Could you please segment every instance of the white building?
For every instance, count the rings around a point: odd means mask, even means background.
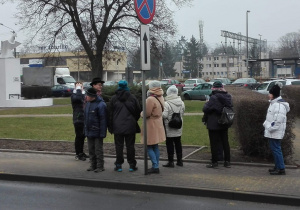
[[[239,55],[241,56],[235,55],[230,55],[228,56],[224,54],[215,55],[211,54],[208,54],[203,58],[201,62],[203,66],[202,73],[202,78],[210,80],[211,79],[223,77],[225,78],[234,79],[245,77],[249,77],[248,72],[246,68],[246,56],[244,55]],[[252,75],[255,77],[268,78],[269,76],[269,62],[262,62],[261,65],[262,70],[260,75]],[[267,58],[267,54],[265,53],[261,53],[261,58]]]

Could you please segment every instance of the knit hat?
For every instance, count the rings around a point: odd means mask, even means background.
[[[120,80],[118,83],[118,87],[119,85],[118,90],[124,90],[129,91],[128,85],[127,81],[123,80]]]
[[[282,83],[280,82],[276,82],[274,86],[269,90],[269,93],[273,95],[274,98],[276,98],[280,96],[280,92],[282,85]]]
[[[166,93],[167,95],[168,96],[172,94],[178,95],[178,90],[176,86],[174,85],[173,85],[168,88]]]
[[[221,81],[215,81],[213,84],[213,88],[223,88],[223,83],[222,85]]]
[[[86,95],[92,97],[97,97],[97,93],[96,89],[92,88],[90,88],[86,91]]]
[[[149,84],[149,89],[156,88],[161,88],[161,83],[159,81],[155,80],[153,82],[152,80]]]
[[[98,77],[95,78],[93,78],[92,82],[89,84],[92,86],[98,83],[102,83],[102,84],[106,82],[102,81],[102,79]]]

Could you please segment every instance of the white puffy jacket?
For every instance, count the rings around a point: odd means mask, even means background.
[[[180,112],[181,117],[181,119],[183,115],[185,110],[185,106],[183,101],[181,100],[180,96],[174,95],[176,94],[171,94],[165,98],[165,104],[163,114],[164,124],[165,122],[166,136],[169,137],[178,137],[182,135],[182,128],[178,129],[172,128],[168,126],[169,120],[171,120],[173,112],[172,111],[172,110],[177,113]]]
[[[290,110],[289,104],[283,100],[281,96],[279,96],[279,97],[275,99],[270,101],[270,105],[268,109],[266,119],[263,125],[265,129],[264,136],[268,138],[278,139],[282,139],[284,137],[286,126],[286,121],[287,117],[286,116],[287,114]]]

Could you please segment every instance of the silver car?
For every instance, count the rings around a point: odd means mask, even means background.
[[[187,79],[184,83],[183,89],[184,91],[193,89],[195,87],[200,84],[204,83],[206,82],[202,79]]]

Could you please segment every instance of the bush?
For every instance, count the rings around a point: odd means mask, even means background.
[[[286,99],[293,99],[295,104],[294,108],[295,108],[296,117],[299,118],[300,116],[300,86],[294,85],[287,85],[289,86],[284,86],[282,90],[282,97]]]
[[[45,97],[51,97],[52,93],[51,92],[51,87],[43,86],[22,86],[21,89],[21,93],[22,97],[23,97],[27,99],[39,99]]]
[[[237,87],[226,87],[227,91],[232,95],[235,114],[235,118],[234,127],[236,139],[238,139],[240,144],[241,148],[245,155],[252,156],[257,156],[262,158],[271,159],[272,155],[268,145],[268,141],[264,136],[264,130],[263,123],[266,117],[268,106],[269,108],[268,96],[250,90],[245,88]],[[286,101],[289,102],[291,109],[287,116],[287,125],[284,137],[282,141],[282,151],[285,159],[290,158],[293,153],[293,146],[292,142],[295,136],[292,131],[295,121],[295,106],[294,101],[290,98],[286,98]]]

